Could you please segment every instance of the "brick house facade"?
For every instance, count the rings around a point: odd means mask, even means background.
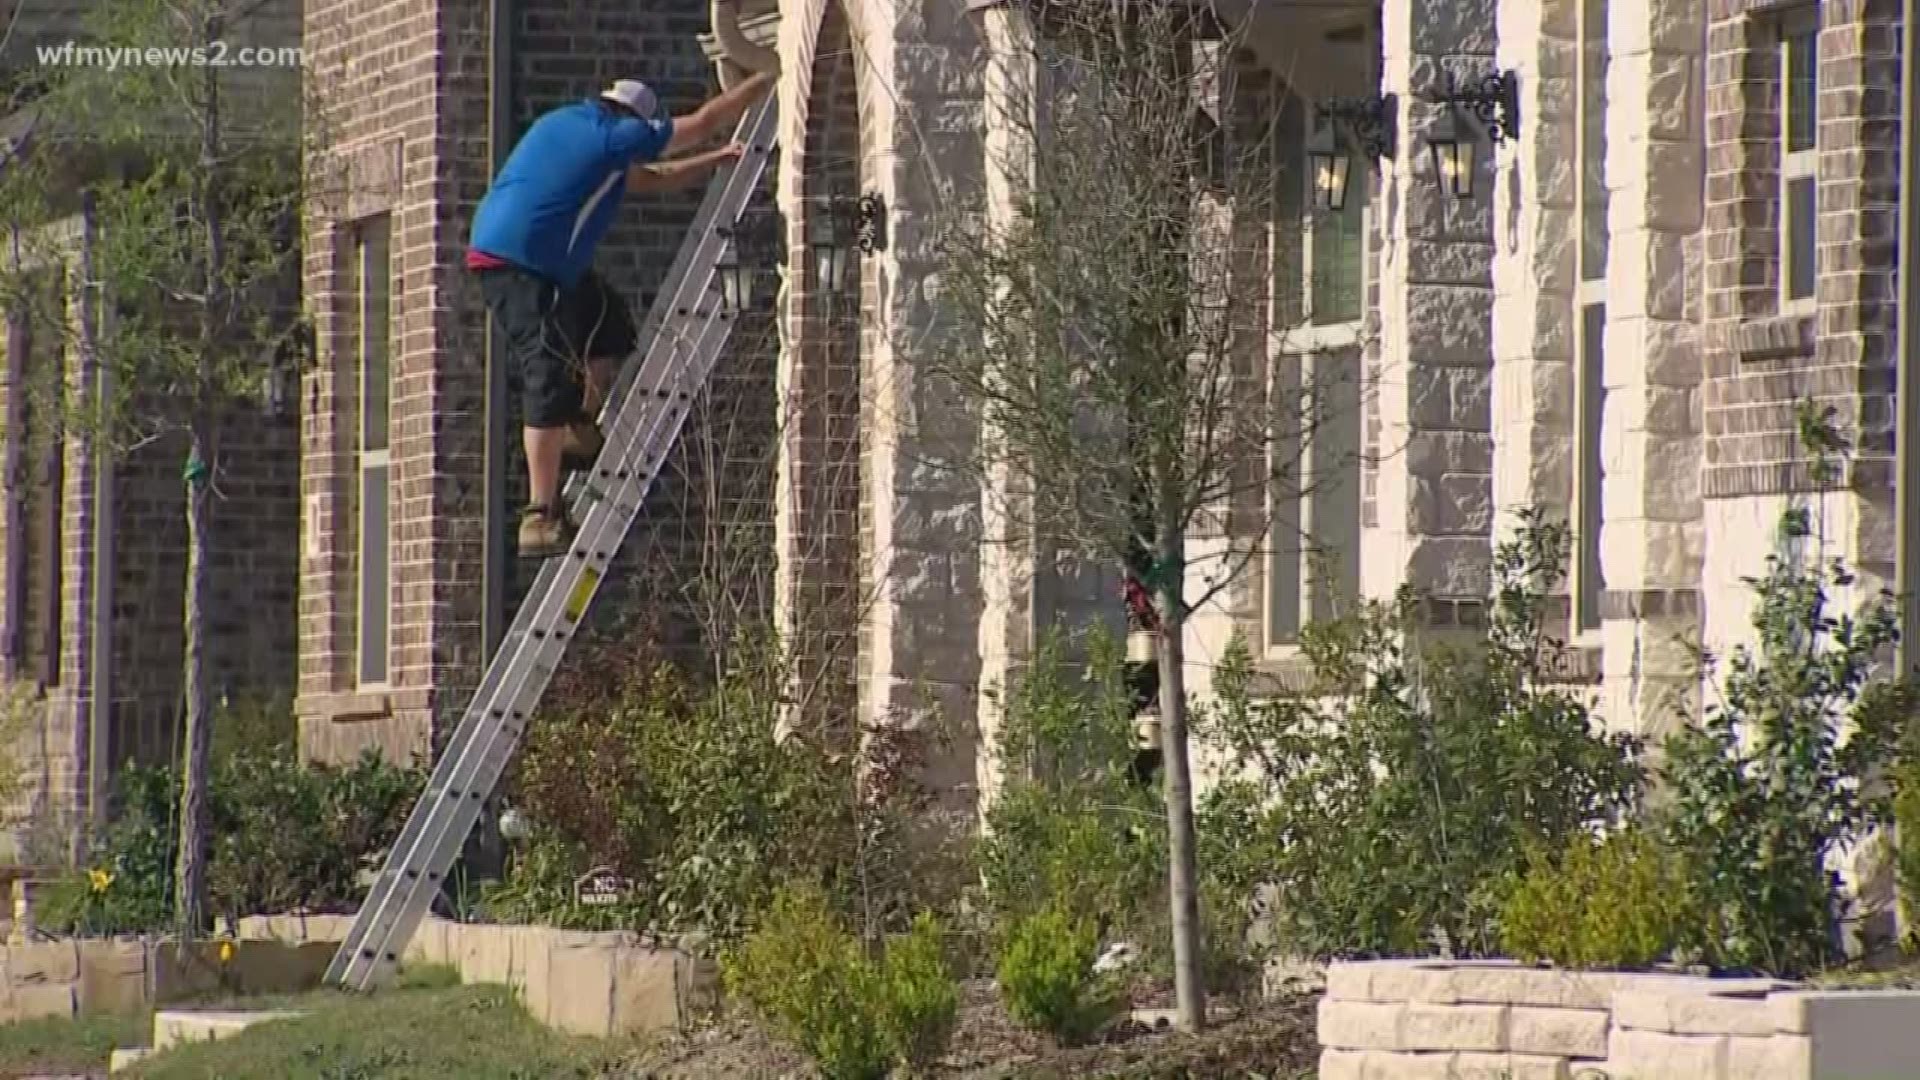
[[[1264,254],[1244,290],[1271,299],[1265,362],[1277,373],[1322,366],[1357,372],[1359,390],[1325,466],[1340,476],[1287,514],[1312,520],[1318,541],[1349,554],[1334,579],[1308,581],[1299,551],[1231,531],[1206,541],[1253,551],[1252,572],[1194,618],[1190,656],[1217,657],[1232,633],[1247,635],[1271,678],[1293,678],[1297,627],[1357,595],[1385,596],[1405,582],[1429,591],[1438,623],[1473,623],[1486,599],[1493,546],[1531,506],[1574,524],[1574,568],[1561,607],[1570,682],[1591,687],[1610,722],[1652,733],[1683,719],[1694,696],[1690,642],[1717,649],[1746,636],[1747,591],[1781,511],[1810,492],[1793,413],[1803,396],[1831,405],[1855,438],[1839,492],[1824,497],[1825,541],[1879,584],[1902,579],[1894,507],[1902,6],[1897,0],[1417,0],[1253,4],[1218,3],[1253,20],[1213,115],[1268,151],[1286,199],[1210,210]],[[687,577],[700,544],[673,544],[720,501],[762,505],[773,614],[823,674],[826,707],[906,724],[938,714],[980,735],[993,727],[989,687],[1015,668],[1043,624],[1118,616],[1111,574],[987,541],[994,501],[932,466],[973,439],[917,361],[939,325],[937,229],[956,203],[1004,211],[1013,177],[989,167],[1009,135],[994,119],[1030,28],[1016,7],[984,1],[781,0],[767,31],[781,56],[781,156],[774,199],[787,220],[786,286],[775,307],[782,347],[737,339],[722,400],[760,419],[729,453],[771,442],[779,467],[770,498],[722,483],[656,493],[636,562]],[[309,744],[331,754],[368,744],[419,747],[480,674],[480,307],[458,264],[472,208],[487,180],[487,8],[475,0],[309,4],[313,77],[340,86],[331,154],[357,179],[343,210],[316,215],[308,255],[309,295],[329,350],[306,384],[300,673]],[[654,80],[679,107],[704,93],[709,69],[693,41],[710,17],[698,0],[616,10],[592,0],[515,0],[511,103],[516,123],[621,73]],[[357,438],[352,244],[383,213],[391,282],[389,438],[370,466]],[[1390,155],[1354,164],[1352,197],[1340,212],[1310,208],[1306,148],[1316,101],[1387,93],[1396,112]],[[1449,112],[1429,99],[1449,74],[1465,87],[1502,72],[1517,86],[1518,128],[1497,148],[1481,138],[1469,195],[1442,190],[1429,146]],[[391,487],[389,644],[380,681],[358,678],[356,494],[371,470]],[[611,240],[603,261],[642,311],[685,226],[687,203],[648,203]],[[814,273],[824,205],[865,193],[884,203],[884,241],[840,295]],[[604,607],[673,612],[673,593],[639,575]],[[974,767],[969,744],[950,779],[964,785]],[[1353,302],[1317,292],[1331,275]]]
[[[81,309],[88,253],[100,233],[88,208],[73,198],[71,215],[51,222],[9,222],[6,273],[32,277],[32,297],[6,303],[0,384],[0,447],[6,480],[0,519],[0,672],[37,696],[23,747],[14,748],[27,784],[0,843],[0,860],[47,860],[73,839],[78,823],[102,810],[115,770],[128,763],[163,764],[176,760],[182,715],[183,611],[187,548],[182,434],[166,434],[115,452],[95,432],[65,425],[51,389],[54,380],[107,393],[101,373],[112,366],[90,360]],[[296,361],[279,358],[260,395],[223,405],[214,457],[208,657],[215,704],[289,700],[294,676],[299,473],[297,404],[289,386]],[[70,0],[20,10],[0,65],[8,88],[33,84],[42,49],[91,39],[90,3]],[[300,41],[299,6],[291,0],[268,0],[228,27],[229,48],[295,49]],[[231,101],[262,93],[297,102],[300,72],[286,52],[274,53],[280,62],[222,72],[221,87]],[[117,163],[89,153],[69,160],[72,188],[115,182]],[[32,128],[31,104],[0,121],[10,139]]]

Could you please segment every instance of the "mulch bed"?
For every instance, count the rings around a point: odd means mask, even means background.
[[[1197,1036],[1131,1024],[1112,1032],[1102,1044],[1072,1049],[1058,1048],[1044,1038],[1020,1029],[1007,1018],[989,982],[968,983],[958,1024],[948,1055],[930,1073],[941,1080],[1285,1080],[1311,1076],[1319,1054],[1313,1026],[1317,995],[1303,994],[1252,1004],[1238,1015],[1223,1016]],[[806,1059],[749,1021],[735,1018],[652,1049],[633,1060],[617,1075],[626,1080],[819,1080]]]

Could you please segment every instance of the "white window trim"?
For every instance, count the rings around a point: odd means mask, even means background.
[[[1570,513],[1572,548],[1565,580],[1569,597],[1567,637],[1570,643],[1584,645],[1595,644],[1603,631],[1599,611],[1587,612],[1582,601],[1587,591],[1585,554],[1589,543],[1598,548],[1605,530],[1604,491],[1605,463],[1601,460],[1599,490],[1588,492],[1583,462],[1585,443],[1591,436],[1594,456],[1603,460],[1605,349],[1602,344],[1599,360],[1603,384],[1600,409],[1591,433],[1584,422],[1587,411],[1587,368],[1590,362],[1585,345],[1585,319],[1588,308],[1598,305],[1605,309],[1608,272],[1589,279],[1586,264],[1586,220],[1588,196],[1585,168],[1575,168],[1576,243],[1575,248],[1575,286],[1573,312],[1574,398],[1572,420],[1574,451]],[[1584,154],[1588,115],[1586,6],[1595,0],[1581,0],[1575,52],[1574,141]],[[1594,500],[1601,536],[1587,537],[1582,528],[1589,500]],[[1606,194],[1603,174],[1602,227],[1611,257],[1610,196]],[[1605,75],[1601,87],[1602,154],[1606,146]],[[1610,62],[1610,41],[1602,44]],[[1600,594],[1596,592],[1593,605],[1600,607]]]
[[[1298,324],[1269,331],[1267,346],[1268,401],[1272,402],[1279,365],[1291,358],[1300,361],[1300,387],[1311,386],[1314,362],[1330,353],[1359,348],[1364,340],[1366,294],[1370,284],[1368,260],[1373,213],[1371,203],[1371,162],[1355,159],[1350,175],[1348,198],[1361,198],[1359,209],[1362,256],[1360,263],[1360,318],[1337,323],[1314,324],[1312,308],[1313,260],[1313,213],[1310,192],[1305,198],[1299,219],[1292,223],[1300,238],[1296,302],[1302,315]],[[1270,577],[1274,572],[1277,550],[1272,539],[1278,516],[1270,501],[1264,509],[1269,516],[1267,550],[1261,561],[1260,630],[1263,657],[1269,661],[1286,661],[1300,657],[1298,629],[1330,614],[1313,611],[1314,592],[1306,558],[1300,558],[1296,567],[1297,625],[1295,635],[1283,641],[1275,641],[1273,599]],[[1315,503],[1310,494],[1301,498],[1297,510],[1303,531],[1311,530]],[[1311,474],[1311,456],[1304,447],[1295,449],[1302,466],[1304,486],[1310,492],[1315,479]],[[1311,168],[1303,170],[1304,184],[1313,183]],[[1364,441],[1364,421],[1360,421]]]
[[[1784,316],[1810,316],[1817,312],[1818,258],[1818,207],[1819,191],[1818,168],[1819,140],[1818,100],[1820,93],[1818,46],[1819,24],[1817,5],[1810,5],[1783,13],[1780,19],[1776,60],[1780,77],[1779,110],[1780,179],[1778,191],[1779,204],[1778,289],[1779,313]],[[1813,145],[1810,149],[1794,152],[1788,150],[1789,89],[1794,75],[1790,60],[1789,39],[1809,34],[1813,35],[1815,54],[1813,65],[1816,114]],[[1792,241],[1790,186],[1793,181],[1805,179],[1813,182],[1815,194],[1814,294],[1800,299],[1790,297]]]
[[[356,349],[354,358],[356,455],[355,544],[356,572],[354,678],[358,689],[376,691],[390,688],[392,671],[392,554],[391,531],[393,516],[391,457],[391,401],[393,317],[393,290],[390,282],[392,235],[390,218],[386,224],[389,282],[385,291],[388,311],[385,326],[387,337],[388,416],[386,445],[377,450],[365,450],[368,437],[367,383],[367,358],[369,353],[368,316],[369,261],[373,251],[366,242],[365,223],[351,234],[355,260]],[[367,473],[374,469],[386,469],[388,558],[385,571],[388,613],[385,622],[385,654],[381,664],[382,678],[370,680],[365,678],[368,642],[366,620],[367,578],[364,554],[369,543],[364,497]]]

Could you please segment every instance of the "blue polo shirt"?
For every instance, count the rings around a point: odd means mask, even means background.
[[[574,285],[590,266],[596,248],[617,214],[626,189],[625,178],[630,165],[657,160],[672,137],[673,125],[670,116],[646,121],[590,99],[555,109],[540,117],[520,139],[476,211],[471,234],[472,251],[513,263],[563,287]]]

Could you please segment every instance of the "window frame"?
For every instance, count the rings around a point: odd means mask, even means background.
[[[393,489],[391,463],[394,304],[391,215],[382,212],[354,223],[349,234],[353,279],[350,299],[353,309],[351,377],[354,389],[353,502],[355,579],[353,669],[355,685],[362,690],[382,690],[391,686],[393,589],[392,558]],[[381,447],[368,449],[372,416],[369,407],[373,337],[369,327],[376,313],[384,331],[379,357],[386,381]],[[367,615],[371,608],[367,557],[376,542],[385,546],[381,580],[373,586],[385,594],[384,615],[377,644],[370,638]],[[366,502],[372,474],[378,472],[385,506],[385,526],[376,540],[368,527]],[[376,265],[376,252],[385,272],[379,276],[386,282],[379,295],[384,301],[384,312],[377,312],[375,296],[369,288]]]
[[[1313,199],[1314,172],[1308,154],[1309,140],[1302,138],[1294,149],[1298,157],[1298,214],[1283,213],[1276,227],[1292,229],[1298,239],[1298,266],[1274,268],[1288,271],[1286,283],[1275,285],[1276,299],[1281,299],[1282,288],[1291,295],[1274,312],[1287,322],[1269,332],[1266,353],[1270,409],[1282,395],[1306,393],[1306,387],[1318,380],[1316,365],[1337,359],[1365,365],[1364,332],[1370,275],[1373,163],[1357,157],[1350,171],[1346,210],[1357,215],[1360,249],[1355,285],[1359,300],[1354,318],[1336,322],[1317,322],[1313,307],[1314,281],[1313,253],[1316,218],[1329,215],[1314,211]],[[1295,439],[1274,438],[1269,443],[1269,475],[1274,453],[1286,453],[1301,466],[1303,493],[1292,500],[1291,515],[1282,512],[1270,487],[1264,496],[1268,524],[1266,549],[1261,560],[1260,635],[1267,660],[1285,660],[1298,657],[1300,629],[1337,612],[1318,610],[1324,594],[1302,543],[1284,549],[1277,541],[1280,522],[1290,516],[1297,519],[1302,535],[1313,532],[1318,500],[1311,491],[1325,465],[1315,452],[1317,441],[1302,450]],[[1357,546],[1362,542],[1359,453],[1355,453],[1351,464],[1355,511],[1351,526],[1354,596],[1336,598],[1350,602],[1359,595]],[[1275,583],[1283,574],[1292,580],[1291,627],[1281,632]],[[1352,417],[1355,450],[1364,451],[1364,418]]]
[[[1605,167],[1608,113],[1607,82],[1611,61],[1607,0],[1580,0],[1576,27],[1574,115],[1575,133],[1581,161],[1574,172],[1577,227],[1575,290],[1573,309],[1573,469],[1570,514],[1572,557],[1568,571],[1569,637],[1575,640],[1591,639],[1601,631],[1605,582],[1601,547],[1604,530],[1606,363],[1607,283],[1611,243],[1611,200]],[[1585,165],[1592,148],[1586,145],[1590,120],[1597,120],[1600,146],[1593,176]],[[1589,251],[1587,215],[1598,206],[1597,254]],[[1597,24],[1601,29],[1597,62],[1590,47],[1589,31]],[[1588,318],[1597,311],[1600,332],[1589,341]],[[1599,67],[1597,78],[1590,77],[1589,64]],[[1590,181],[1597,182],[1598,192],[1590,191]]]
[[[1819,41],[1821,28],[1818,5],[1810,4],[1782,12],[1779,17],[1775,62],[1780,82],[1778,136],[1780,159],[1777,263],[1779,312],[1784,316],[1809,316],[1817,312],[1819,269],[1818,247],[1820,120],[1819,100],[1821,95]],[[1793,80],[1800,73],[1794,62],[1794,44],[1803,38],[1809,41],[1811,56],[1811,144],[1804,150],[1791,149],[1795,128],[1791,125]],[[1805,253],[1811,261],[1811,286],[1806,296],[1794,296],[1794,264],[1799,251],[1794,239],[1800,217],[1794,213],[1792,195],[1795,185],[1805,183],[1812,191],[1812,250]]]

